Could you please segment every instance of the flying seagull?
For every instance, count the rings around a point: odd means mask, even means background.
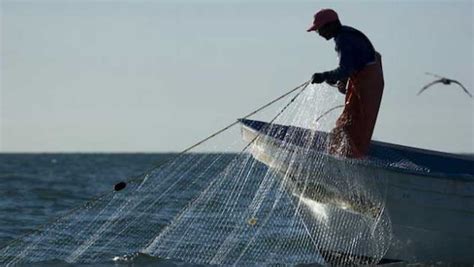
[[[419,91],[417,95],[421,95],[420,94],[431,86],[437,83],[441,83],[446,85],[450,85],[452,83],[458,84],[464,91],[467,94],[472,98],[472,94],[459,82],[456,80],[449,79],[435,74],[429,73],[425,73],[428,75],[430,75],[438,78],[440,78],[426,85]]]

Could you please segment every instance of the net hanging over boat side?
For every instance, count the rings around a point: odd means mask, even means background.
[[[292,265],[308,263],[325,265],[374,264],[382,258],[389,247],[391,236],[391,226],[389,214],[385,208],[386,180],[377,169],[367,168],[357,160],[345,160],[322,153],[318,146],[324,146],[326,140],[314,131],[298,132],[302,128],[317,130],[325,127],[325,121],[314,122],[316,118],[331,106],[337,105],[338,99],[325,97],[329,89],[310,85],[295,99],[263,118],[274,123],[259,130],[235,127],[205,143],[207,151],[217,150],[213,146],[229,140],[233,142],[225,153],[198,153],[193,150],[179,155],[172,161],[145,174],[142,178],[128,182],[125,188],[105,194],[62,216],[30,234],[19,238],[0,250],[0,264],[7,265],[57,261],[72,263],[104,263],[114,261],[126,261],[138,254],[201,264],[232,265]],[[278,133],[280,128],[271,125],[295,125],[294,130]],[[240,147],[241,152],[235,153],[234,147]]]

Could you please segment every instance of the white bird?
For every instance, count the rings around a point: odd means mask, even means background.
[[[417,95],[419,95],[428,88],[433,85],[437,83],[441,83],[446,85],[450,85],[452,83],[458,84],[464,91],[467,94],[472,98],[472,94],[459,82],[456,80],[449,79],[435,74],[429,73],[425,73],[428,75],[430,75],[439,78],[439,79],[432,82],[426,85],[419,91]]]

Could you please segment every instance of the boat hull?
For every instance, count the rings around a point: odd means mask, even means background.
[[[416,262],[434,262],[474,264],[473,246],[474,242],[474,180],[465,175],[458,179],[426,173],[408,172],[403,169],[386,168],[389,164],[379,166],[362,161],[342,159],[328,155],[318,149],[308,149],[266,134],[260,129],[256,129],[245,123],[241,130],[244,140],[251,142],[250,151],[253,157],[280,174],[287,190],[298,209],[305,224],[318,241],[318,246],[332,252],[340,252],[376,260],[383,258],[397,261]],[[344,226],[344,221],[352,223]]]

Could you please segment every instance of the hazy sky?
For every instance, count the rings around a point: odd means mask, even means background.
[[[362,30],[382,54],[385,78],[385,90],[374,139],[413,146],[452,152],[474,152],[474,102],[455,87],[437,86],[418,98],[416,92],[432,78],[423,74],[427,71],[457,79],[474,93],[474,66],[473,1],[276,1],[3,1],[1,5],[1,71],[0,152],[85,151],[142,151],[147,152],[178,151],[309,78],[313,72],[329,70],[338,65],[333,41],[328,42],[306,31],[316,10],[327,7],[335,8],[343,23]]]

